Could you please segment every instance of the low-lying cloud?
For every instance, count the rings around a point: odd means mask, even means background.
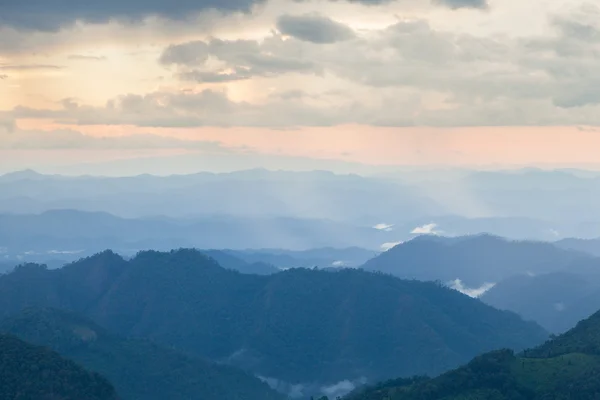
[[[429,223],[415,228],[410,232],[411,234],[422,235],[440,235],[444,232],[441,230],[435,229],[439,226],[435,223]]]
[[[373,226],[374,229],[384,231],[389,232],[393,231],[394,224],[393,224],[380,223]]]
[[[464,285],[460,279],[456,279],[448,283],[449,287],[462,293],[470,297],[478,298],[491,289],[497,284],[494,283],[485,283],[479,287],[475,288],[470,288]]]

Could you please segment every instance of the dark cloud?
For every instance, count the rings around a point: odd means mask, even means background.
[[[8,78],[8,75],[4,74],[0,74],[0,80],[4,80]]]
[[[432,0],[436,4],[445,6],[451,9],[458,9],[467,8],[480,9],[484,9],[488,8],[488,4],[487,0]]]
[[[299,16],[285,15],[279,17],[277,21],[277,27],[280,32],[286,35],[291,36],[303,41],[321,44],[328,44],[348,40],[355,37],[354,31],[346,25],[323,16],[312,14],[307,14]]]
[[[0,25],[13,27],[17,29],[47,31],[57,31],[78,21],[82,21],[90,23],[105,23],[111,20],[121,20],[129,22],[138,22],[149,16],[157,16],[175,20],[183,20],[199,12],[211,9],[215,9],[225,12],[250,11],[252,6],[264,0],[105,0],[101,1],[73,0],[24,0],[20,1],[2,0],[0,4]]]

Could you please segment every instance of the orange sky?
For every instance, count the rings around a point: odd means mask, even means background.
[[[32,121],[23,120],[18,122],[21,129],[58,129],[71,128],[92,136],[116,136],[140,133],[148,133],[188,140],[213,141],[221,143],[224,147],[246,149],[260,153],[344,160],[376,165],[491,165],[600,164],[600,130],[592,128],[566,127],[471,127],[449,128],[409,127],[404,128],[361,126],[355,125],[278,130],[259,128],[143,128],[128,126],[83,126],[71,127]]]

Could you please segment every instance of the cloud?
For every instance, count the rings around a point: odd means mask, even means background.
[[[403,243],[404,243],[403,241],[400,241],[396,242],[389,242],[383,243],[380,247],[382,251],[387,251],[394,247]]]
[[[333,20],[327,17],[316,14],[306,14],[301,16],[284,15],[280,16],[277,21],[277,28],[281,33],[295,38],[304,41],[321,44],[329,44],[349,40],[355,37],[355,33],[349,26]]]
[[[167,93],[161,91],[139,94],[124,94],[110,100],[104,107],[79,106],[56,110],[33,110],[25,107],[15,108],[11,117],[49,118],[77,123],[108,124],[129,123],[140,126],[253,126],[282,127],[357,124],[377,126],[545,126],[600,125],[600,23],[600,13],[597,6],[587,6],[552,16],[547,34],[523,36],[476,35],[458,31],[444,31],[422,19],[401,20],[385,28],[359,31],[351,39],[337,42],[330,46],[276,33],[257,40],[226,40],[217,38],[174,44],[165,48],[158,61],[178,78],[186,82],[218,84],[260,78],[244,86],[253,91],[252,101],[234,101],[222,90]]]
[[[95,149],[99,150],[116,149],[138,150],[143,149],[181,149],[198,150],[214,152],[224,152],[229,151],[215,142],[183,140],[163,136],[148,134],[139,134],[114,137],[94,137],[72,130],[58,130],[44,131],[15,129],[10,132],[0,133],[0,149],[10,150],[21,149]]]
[[[179,68],[176,75],[181,79],[195,81],[202,83],[217,83],[249,79],[253,77],[272,77],[288,73],[314,73],[319,71],[314,63],[297,55],[287,53],[282,47],[286,45],[280,35],[272,35],[261,42],[253,40],[223,40],[214,38],[208,41],[195,41],[172,45],[164,50],[159,59],[159,63],[166,66],[174,65]],[[208,66],[210,60],[212,64],[218,63],[218,67]]]
[[[132,23],[143,21],[147,17],[159,17],[174,20],[184,20],[203,11],[212,10],[218,10],[224,12],[249,12],[253,6],[262,2],[261,0],[173,0],[169,1],[157,0],[108,0],[100,1],[62,0],[32,0],[28,1],[14,1],[3,5],[0,14],[0,26],[7,26],[22,30],[33,30],[50,32],[57,31],[78,21],[96,24],[101,24],[116,20]]]
[[[376,225],[372,227],[377,230],[380,230],[388,232],[393,231],[393,224],[389,224],[381,223]]]
[[[443,233],[443,231],[435,229],[439,226],[435,223],[429,223],[431,224],[426,224],[415,228],[410,232],[411,234],[428,235],[439,235]]]
[[[0,80],[4,80],[8,78],[8,75],[4,74],[0,74]]]
[[[18,107],[9,112],[8,116],[14,119],[22,118],[47,119],[66,124],[97,125],[133,125],[143,127],[155,126],[164,127],[217,126],[225,127],[236,126],[273,127],[308,126],[312,124],[320,126],[334,125],[341,117],[318,107],[309,106],[298,100],[279,101],[275,100],[260,104],[253,104],[241,101],[237,102],[230,99],[225,91],[207,89],[199,92],[154,92],[144,95],[127,94],[110,100],[102,107],[96,107],[81,105],[69,99],[63,100],[61,109],[36,109],[25,107]],[[346,114],[346,110],[340,110],[340,115]]]
[[[488,8],[487,0],[433,0],[434,3],[445,6],[451,9],[473,8],[476,9],[484,9]]]
[[[0,64],[0,70],[9,71],[13,71],[36,70],[59,70],[65,68],[62,66],[53,65],[39,64],[26,64],[18,65],[4,64]]]
[[[494,287],[496,283],[485,283],[477,288],[469,288],[465,286],[460,279],[455,279],[449,283],[449,287],[462,293],[470,297],[477,298],[481,296],[486,292]]]
[[[88,55],[72,54],[74,55],[69,55],[68,58],[69,60],[88,61],[103,61],[107,59],[105,56],[96,56]]]

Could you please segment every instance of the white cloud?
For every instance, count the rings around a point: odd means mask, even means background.
[[[387,251],[394,247],[403,243],[403,241],[398,241],[400,242],[388,242],[384,243],[380,246],[381,250],[386,251]]]
[[[565,304],[561,302],[554,304],[554,309],[559,312],[561,312],[565,310],[566,308]]]
[[[438,225],[435,223],[430,223],[415,228],[410,232],[411,234],[426,235],[439,235],[443,233],[443,231],[441,230],[437,230]]]
[[[342,267],[346,265],[347,264],[343,261],[339,260],[338,261],[334,261],[332,264],[332,266],[337,267]]]
[[[380,230],[388,232],[393,231],[394,224],[379,223],[379,224],[374,225],[373,228],[377,230]]]
[[[448,283],[449,287],[462,293],[468,296],[475,298],[479,297],[489,290],[495,286],[495,283],[485,283],[477,288],[472,288],[466,287],[460,279],[456,279]]]

